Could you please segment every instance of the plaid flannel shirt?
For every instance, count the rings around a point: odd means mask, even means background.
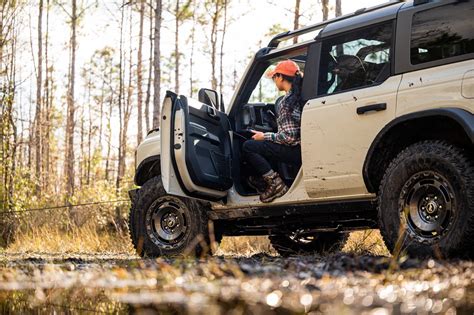
[[[300,144],[301,140],[300,134],[301,116],[301,110],[295,109],[291,113],[290,104],[286,101],[288,94],[286,94],[282,100],[279,107],[279,111],[277,121],[278,130],[276,133],[272,132],[264,132],[264,140],[271,141],[280,144],[288,145],[292,146]]]

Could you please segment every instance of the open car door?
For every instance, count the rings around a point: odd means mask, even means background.
[[[170,194],[208,200],[218,200],[227,197],[227,190],[231,188],[233,184],[231,176],[231,145],[229,131],[230,125],[226,114],[210,106],[174,93],[167,90],[162,109],[161,124],[161,167],[162,179],[165,190]]]

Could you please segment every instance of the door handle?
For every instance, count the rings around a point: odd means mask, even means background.
[[[387,106],[387,104],[385,103],[377,103],[379,104],[375,104],[359,107],[357,109],[357,114],[360,115],[370,111],[381,111],[386,110]]]
[[[208,116],[215,120],[219,121],[220,119],[221,118],[217,115],[217,111],[212,107],[208,106],[207,108],[207,112]]]

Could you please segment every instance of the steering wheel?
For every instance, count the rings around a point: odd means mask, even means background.
[[[341,80],[333,91],[337,91],[344,90],[361,86],[366,82],[367,71],[362,61],[358,56],[348,55],[342,55],[337,57],[337,65],[333,68],[333,73],[338,75]]]
[[[361,70],[362,70],[366,73],[366,69],[364,64],[362,60],[358,56],[354,55],[341,55],[337,57],[337,58],[331,55],[335,61],[337,66],[335,69],[340,68],[344,68],[349,72],[355,72]]]

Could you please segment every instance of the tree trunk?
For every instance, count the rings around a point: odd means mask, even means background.
[[[329,9],[329,0],[321,0],[322,8],[323,17],[323,21],[326,21],[328,19]]]
[[[175,52],[174,50],[175,58],[175,93],[179,95],[179,71],[180,65],[179,44],[179,29],[180,9],[180,5],[179,0],[174,0],[176,1],[175,12]]]
[[[51,96],[50,85],[50,73],[48,56],[49,44],[49,22],[50,4],[50,0],[47,0],[46,7],[46,22],[45,45],[45,67],[46,73],[44,87],[45,91],[45,95],[43,104],[45,107],[45,111],[43,116],[45,125],[44,124],[43,151],[43,155],[44,163],[42,163],[43,168],[42,172],[43,176],[43,180],[44,190],[49,191],[50,187],[50,143],[51,121],[51,105],[50,100]]]
[[[119,51],[120,55],[119,70],[119,93],[118,98],[119,120],[119,134],[118,157],[118,161],[116,183],[116,191],[118,191],[120,185],[122,170],[122,153],[124,149],[122,141],[123,129],[123,74],[123,64],[124,60],[123,51],[123,35],[124,13],[124,3],[121,8],[120,36],[120,47]]]
[[[141,143],[143,138],[143,125],[142,127],[143,119],[143,112],[142,105],[143,101],[142,86],[142,60],[143,38],[144,12],[145,10],[145,0],[140,0],[140,8],[139,13],[140,17],[139,24],[139,33],[137,59],[137,93],[138,93],[137,97],[138,113],[137,117],[138,121],[137,123],[138,127],[137,138],[137,144]]]
[[[42,158],[41,154],[42,150],[42,130],[43,126],[42,113],[42,77],[43,55],[42,29],[43,17],[43,0],[39,0],[38,11],[38,56],[37,81],[36,102],[35,125],[35,149],[36,153],[35,157],[36,193],[39,197],[41,195],[42,179],[42,166],[41,164]]]
[[[150,5],[149,27],[150,25],[149,34],[149,56],[148,73],[147,88],[145,102],[145,121],[146,131],[147,133],[150,129],[150,109],[151,87],[152,78],[153,60],[153,10],[151,6]]]
[[[294,17],[294,21],[293,26],[294,30],[298,29],[299,27],[300,9],[300,4],[301,0],[296,0],[295,4]],[[297,36],[293,38],[293,43],[297,43],[298,39],[298,37]]]
[[[154,56],[153,60],[154,72],[154,80],[153,113],[153,128],[158,128],[160,124],[160,110],[161,90],[160,92],[161,84],[161,68],[160,63],[161,55],[160,48],[161,32],[162,10],[162,0],[156,0],[155,12],[154,43]]]
[[[189,63],[189,74],[190,90],[189,94],[192,99],[194,92],[194,84],[193,71],[194,61],[195,41],[195,34],[197,15],[197,1],[195,0],[193,2],[193,26],[191,32],[191,49]]]
[[[74,119],[75,111],[74,90],[75,84],[75,73],[76,51],[76,37],[77,15],[77,5],[76,0],[72,0],[72,4],[71,27],[72,31],[71,40],[71,57],[70,64],[69,83],[67,97],[67,108],[66,143],[65,167],[66,179],[66,192],[68,200],[74,193],[74,127],[75,123]]]
[[[88,147],[87,162],[86,183],[88,185],[90,185],[91,173],[92,148],[92,143],[93,123],[92,119],[91,100],[91,93],[90,88],[91,90],[91,85],[89,85],[89,101],[87,105],[88,107],[88,118],[89,122],[88,129],[88,141],[87,143]],[[91,81],[90,84],[92,84]]]
[[[84,106],[81,106],[81,109],[79,113],[80,115],[80,150],[79,171],[78,170],[79,177],[79,188],[81,188],[83,184],[85,165],[86,161],[85,160],[85,150],[84,152],[85,144],[84,140],[85,136],[85,127],[84,129],[85,120],[84,116],[85,116]]]
[[[5,81],[0,82],[0,89],[2,92],[0,96],[0,101],[2,102],[2,106],[0,106],[0,161],[3,163],[0,163],[0,176],[1,174],[0,183],[5,186],[6,172],[7,167],[5,164],[5,149],[6,135],[5,113],[6,107],[4,103],[5,97],[5,93],[3,93],[5,89]],[[6,39],[4,36],[4,8],[1,8],[0,14],[0,56],[3,56]],[[6,190],[0,190],[0,205],[1,205],[0,209],[6,210],[5,204],[6,198]],[[3,58],[4,57],[0,57],[0,73],[4,73]]]
[[[109,85],[112,85],[113,75],[113,67],[111,64],[110,67],[108,75],[103,78],[102,91],[100,105],[99,136],[98,145],[99,143],[99,148],[100,152],[102,152],[103,144],[103,140],[102,138],[104,130],[103,126],[104,106],[106,100],[105,93],[105,87],[108,79],[108,81]],[[111,89],[110,94],[112,95],[113,94],[113,90]],[[110,99],[113,99],[113,96],[109,96]],[[109,122],[110,120],[110,116],[107,121]]]
[[[2,78],[0,82],[0,164],[1,183],[0,190],[1,194],[0,201],[3,211],[13,210],[14,202],[14,187],[15,170],[17,162],[16,157],[17,143],[17,130],[14,118],[14,105],[16,93],[16,57],[16,43],[17,37],[16,22],[16,18],[12,17],[5,22],[2,17],[16,14],[15,9],[12,3],[12,7],[1,7],[0,11],[0,50],[0,71]],[[8,231],[2,235],[10,237],[12,231],[11,226],[7,226]],[[7,242],[11,240],[7,239]]]
[[[127,138],[129,119],[131,114],[132,104],[133,84],[132,80],[133,66],[132,54],[133,50],[132,43],[132,30],[133,20],[132,22],[133,13],[130,9],[130,27],[129,31],[130,37],[129,41],[130,45],[129,50],[129,63],[127,97],[125,104],[121,101],[122,107],[120,111],[121,115],[121,119],[122,124],[120,129],[118,171],[117,175],[116,188],[117,194],[120,188],[121,183],[126,171],[127,143]],[[121,80],[122,90],[123,88],[123,76],[122,76]],[[123,99],[123,93],[121,92]],[[117,220],[119,219],[117,216]]]
[[[101,92],[99,108],[99,122],[98,133],[99,135],[98,144],[100,152],[102,152],[102,143],[103,123],[104,110],[105,96],[106,82],[107,78],[107,74],[106,73],[102,81]]]
[[[223,81],[224,83],[223,66],[224,46],[227,24],[227,14],[228,0],[224,0],[223,3],[224,16],[222,34],[221,40],[220,55],[220,78],[219,87],[221,95],[223,94]]]
[[[342,15],[342,6],[341,1],[343,0],[336,0],[335,15],[337,17]]]
[[[236,66],[237,61],[234,55],[234,69],[232,75],[233,80],[232,81],[232,89],[234,92],[237,88],[238,82],[238,76]]]
[[[12,131],[12,137],[13,137],[11,145],[10,160],[10,169],[8,181],[8,193],[7,204],[9,209],[12,209],[14,205],[14,188],[15,190],[14,182],[16,171],[16,164],[17,166],[16,158],[17,144],[18,146],[17,135],[17,128],[15,122],[13,118],[12,112],[10,112],[9,117],[10,121],[9,121]],[[14,92],[11,101],[11,106],[10,110],[12,110],[14,99]]]
[[[30,105],[28,112],[28,134],[27,153],[27,157],[28,155],[27,162],[27,167],[28,169],[32,169],[33,158],[33,154],[32,150],[33,146],[32,140],[34,137],[33,131],[34,131],[33,115],[31,111],[31,107]],[[29,178],[31,179],[31,174],[29,174]],[[32,94],[31,90],[30,93]]]
[[[111,178],[110,175],[110,167],[111,161],[110,163],[111,155],[112,137],[112,133],[110,121],[112,116],[113,106],[113,98],[111,98],[110,101],[109,106],[109,110],[106,119],[108,121],[107,126],[107,151],[106,155],[105,172],[105,180],[107,181]]]
[[[133,19],[133,11],[131,7],[130,12],[130,16],[129,35],[130,33],[129,41],[130,45],[129,50],[129,70],[128,74],[129,74],[128,82],[127,95],[127,99],[126,106],[124,110],[124,120],[122,138],[123,136],[122,165],[122,179],[125,174],[126,170],[126,165],[128,137],[128,128],[132,110],[132,96],[134,92],[133,81],[132,79],[133,75],[133,53],[132,36],[133,32],[132,30],[133,22],[132,17]]]
[[[211,39],[210,37],[211,43],[211,76],[212,80],[211,85],[212,89],[215,90],[217,89],[216,66],[217,43],[218,24],[220,12],[220,2],[221,1],[217,0],[215,2],[215,10],[212,18]]]
[[[132,36],[133,33],[132,28],[133,22],[132,18],[133,16],[133,12],[131,8],[130,8],[129,43],[130,44],[129,51],[129,69],[128,73],[129,77],[128,79],[127,98],[125,105],[122,111],[122,116],[121,121],[124,123],[121,127],[121,131],[119,145],[119,154],[118,169],[116,185],[116,193],[119,194],[123,178],[126,172],[127,145],[127,136],[129,119],[131,114],[132,104],[133,84],[132,80],[133,66],[132,51],[133,53]],[[120,208],[119,206],[116,206],[115,211],[115,221],[120,228],[123,224],[123,219],[121,215]],[[121,81],[123,82],[123,76]]]

